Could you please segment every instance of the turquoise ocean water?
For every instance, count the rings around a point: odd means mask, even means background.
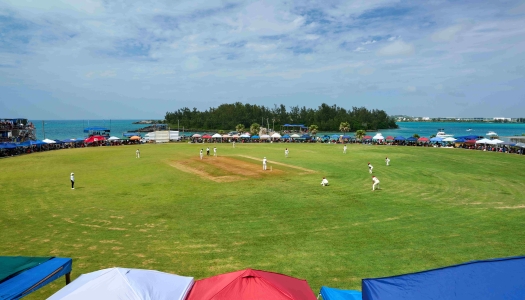
[[[499,136],[511,136],[525,134],[525,124],[507,123],[458,123],[412,122],[399,122],[399,129],[381,130],[374,132],[368,132],[369,135],[373,135],[378,132],[382,133],[385,137],[389,135],[409,137],[416,133],[422,136],[428,137],[431,135],[436,134],[439,128],[443,128],[447,134],[453,134],[454,136],[471,135],[485,136],[486,132],[493,131],[499,134]],[[36,126],[37,139],[44,139],[44,129],[45,131],[45,138],[54,139],[84,138],[87,135],[83,132],[83,128],[90,126],[99,126],[111,129],[111,136],[122,137],[123,132],[132,131],[147,126],[143,124],[131,124],[139,120],[46,120],[43,125],[41,120],[30,120]],[[332,132],[330,133],[319,133],[320,134],[342,134],[339,132]],[[207,132],[212,134],[215,132]],[[183,125],[181,124],[181,131]],[[471,131],[466,130],[471,129]]]

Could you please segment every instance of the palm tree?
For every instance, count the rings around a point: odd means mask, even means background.
[[[260,125],[257,123],[253,123],[250,127],[250,132],[253,136],[254,135],[258,134],[260,129]]]
[[[218,130],[218,133],[222,135],[223,134],[226,132],[223,130]]]
[[[318,130],[318,126],[316,125],[310,125],[309,127],[309,131],[312,136],[315,136],[317,134]]]
[[[350,131],[350,124],[347,122],[341,122],[340,125],[339,130],[343,132],[343,134],[346,132]]]
[[[235,128],[238,133],[241,133],[245,130],[244,125],[241,124],[237,124]]]
[[[357,130],[355,134],[356,139],[362,140],[361,139],[366,135],[366,131],[364,130]]]
[[[417,133],[412,136],[415,138],[420,138],[420,137]]]

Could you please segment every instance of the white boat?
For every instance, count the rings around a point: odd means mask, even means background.
[[[493,131],[488,131],[490,132],[486,133],[487,136],[496,137],[499,135],[497,133]]]
[[[468,132],[472,131],[472,129],[468,128],[470,129],[465,130]]]
[[[436,137],[442,138],[446,138],[453,137],[453,135],[447,134],[444,132],[444,129],[438,129],[438,131],[436,135]]]

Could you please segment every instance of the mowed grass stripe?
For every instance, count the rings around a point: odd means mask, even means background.
[[[141,159],[134,158],[135,147],[108,147],[54,151],[0,160],[0,180],[2,213],[0,217],[1,236],[0,254],[5,255],[54,255],[74,258],[73,279],[83,273],[114,266],[153,269],[201,278],[248,267],[280,272],[307,279],[316,293],[322,285],[359,290],[361,278],[412,272],[471,260],[524,254],[523,214],[525,208],[523,156],[462,150],[407,147],[349,145],[347,155],[342,154],[342,145],[314,144],[237,144],[235,149],[229,144],[209,144],[218,148],[218,155],[262,168],[262,159],[313,170],[317,173],[305,174],[296,168],[274,165],[280,172],[277,176],[268,171],[260,176],[232,182],[215,182],[174,168],[170,164],[189,160],[199,166],[198,151],[208,145],[189,144],[141,145]],[[64,285],[59,281],[27,297],[31,299],[46,298]],[[374,164],[374,173],[381,181],[382,190],[373,193],[367,162]],[[211,174],[220,177],[230,172],[218,164],[206,166]],[[69,187],[69,172],[75,172],[77,183],[74,192]],[[319,183],[325,175],[332,186],[322,188]],[[386,167],[384,160],[387,155],[391,160],[391,167]],[[283,157],[286,146],[290,151],[290,158]],[[245,159],[240,154],[261,160]]]

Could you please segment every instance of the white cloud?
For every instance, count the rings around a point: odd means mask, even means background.
[[[363,47],[358,47],[353,51],[356,52],[367,52],[367,50]]]
[[[387,40],[391,42],[396,40],[400,38],[400,36],[391,36],[393,37],[389,37]]]
[[[414,46],[412,44],[406,43],[402,41],[395,41],[390,44],[389,44],[378,50],[377,54],[381,56],[398,56],[403,55],[405,56],[414,54],[415,50]]]
[[[193,71],[198,69],[201,68],[202,64],[203,64],[201,59],[200,59],[196,56],[192,56],[183,61],[182,66],[185,70]]]
[[[305,36],[305,40],[309,40],[311,41],[319,39],[321,37],[318,35],[312,34],[308,34]]]
[[[438,42],[448,42],[452,41],[457,38],[460,33],[465,29],[464,25],[459,24],[457,25],[451,26],[436,32],[431,37],[433,41]]]
[[[373,44],[377,42],[376,40],[367,40],[367,41],[360,43],[363,45]]]
[[[405,92],[413,93],[417,92],[417,88],[414,86],[407,86],[407,88],[406,86],[404,90],[407,91]]]
[[[372,75],[375,71],[375,69],[370,67],[366,67],[364,68],[363,68],[359,70],[359,74],[364,75]]]
[[[264,52],[273,50],[277,48],[277,44],[265,44],[251,43],[247,43],[245,47],[251,50],[259,52]]]

